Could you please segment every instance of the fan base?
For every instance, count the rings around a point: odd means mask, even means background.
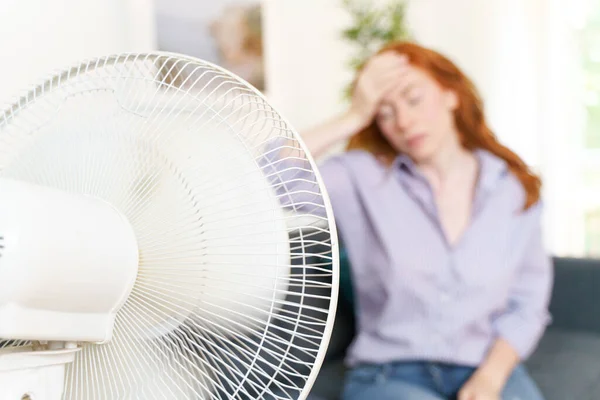
[[[33,346],[13,348],[0,352],[0,388],[1,386],[0,400],[17,400],[21,399],[44,400],[60,400],[63,394],[64,386],[65,368],[67,364],[73,362],[76,354],[80,349],[74,343],[68,343],[63,349],[35,350]],[[56,347],[51,344],[49,348]]]

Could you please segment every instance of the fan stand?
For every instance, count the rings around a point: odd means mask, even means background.
[[[50,342],[46,344],[35,342],[31,346],[12,349],[0,353],[0,386],[3,390],[0,394],[0,400],[49,400],[60,399],[63,394],[66,364],[74,362],[75,355],[80,349],[75,342]]]

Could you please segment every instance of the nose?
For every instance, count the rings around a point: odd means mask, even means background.
[[[404,132],[409,131],[414,124],[415,118],[414,114],[411,110],[406,107],[401,107],[398,111],[397,121],[397,126],[400,131]]]

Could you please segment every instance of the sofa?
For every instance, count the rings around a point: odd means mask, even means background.
[[[547,400],[600,400],[600,259],[554,258],[555,279],[550,308],[553,320],[532,357],[526,363],[532,376],[541,389]],[[345,371],[343,361],[346,349],[353,339],[354,331],[353,311],[342,290],[339,297],[335,323],[325,360],[311,391],[311,397],[327,400],[337,400],[342,388]]]

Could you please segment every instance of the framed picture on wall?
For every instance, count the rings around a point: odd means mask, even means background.
[[[260,0],[156,0],[157,39],[159,50],[180,53],[200,58],[218,65],[234,73],[262,92],[266,90],[263,54],[262,8]]]

